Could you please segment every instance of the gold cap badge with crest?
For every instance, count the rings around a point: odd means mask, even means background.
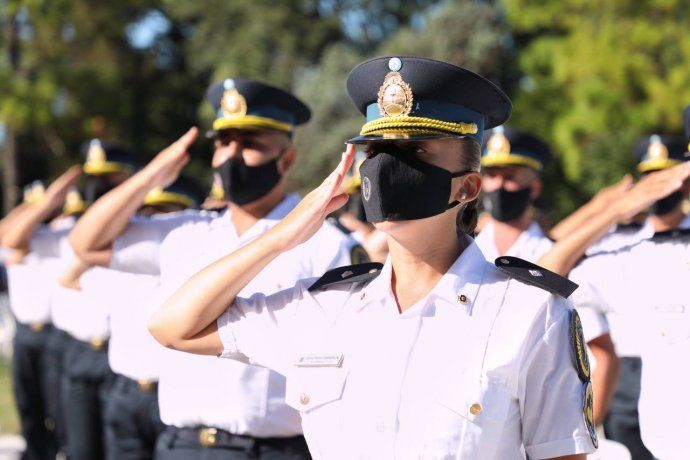
[[[413,94],[410,85],[405,82],[399,71],[402,67],[402,61],[398,57],[394,57],[389,60],[388,66],[391,71],[385,76],[384,81],[378,92],[378,104],[380,113],[384,116],[392,117],[405,116],[409,115],[412,110],[413,99]]]
[[[511,146],[509,141],[505,135],[503,127],[499,125],[499,127],[494,128],[493,133],[487,143],[487,155],[494,157],[502,157],[509,156],[511,151]]]
[[[97,139],[90,140],[89,147],[87,153],[86,163],[95,165],[98,164],[102,164],[106,162],[106,153],[103,147],[101,142]]]
[[[227,118],[242,117],[246,115],[247,107],[246,99],[239,92],[236,88],[234,80],[230,79],[226,79],[223,83],[224,90],[221,101],[221,110],[224,117]]]
[[[669,156],[668,150],[666,146],[658,135],[652,135],[649,141],[649,145],[646,153],[649,160],[667,160]]]

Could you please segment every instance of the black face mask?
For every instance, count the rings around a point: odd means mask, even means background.
[[[258,166],[248,166],[244,161],[240,155],[228,159],[216,169],[220,175],[226,199],[238,205],[243,205],[257,200],[263,197],[269,193],[281,179],[281,175],[278,170],[277,162],[277,158]]]
[[[528,187],[514,192],[508,191],[502,188],[493,191],[484,193],[484,206],[490,213],[493,218],[500,222],[507,222],[512,221],[520,217],[525,211],[531,202],[530,197],[531,190]]]
[[[86,202],[93,203],[113,188],[113,185],[106,176],[87,176],[84,193],[84,198]]]
[[[362,195],[367,221],[371,222],[413,220],[426,218],[440,214],[457,205],[459,202],[448,203],[450,195],[452,178],[461,176],[471,171],[466,171],[454,173],[422,161],[394,145],[385,145],[386,152],[381,152],[365,160],[360,167],[360,174],[362,178]]]
[[[682,202],[683,198],[683,193],[679,190],[655,202],[650,208],[650,212],[655,215],[663,215],[668,213],[674,209]]]
[[[366,215],[363,203],[363,200],[360,193],[353,193],[349,198],[346,206],[346,210],[353,214],[356,219],[365,223],[366,219]]]

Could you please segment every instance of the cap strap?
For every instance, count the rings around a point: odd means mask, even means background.
[[[360,135],[384,134],[393,132],[397,130],[403,129],[422,134],[432,134],[440,131],[441,132],[465,135],[470,134],[477,134],[478,130],[477,123],[450,122],[423,117],[407,116],[401,116],[399,117],[387,117],[381,118],[367,122],[361,129]]]
[[[270,118],[263,117],[252,115],[245,115],[243,116],[218,118],[213,123],[213,129],[217,131],[219,130],[235,128],[240,129],[268,129],[288,132],[292,132],[293,128],[292,124],[275,120]]]

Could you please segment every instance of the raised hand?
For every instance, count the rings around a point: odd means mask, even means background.
[[[53,181],[47,189],[45,194],[45,198],[51,208],[56,208],[62,205],[65,200],[66,196],[69,191],[76,183],[82,173],[81,165],[74,165]]]
[[[188,150],[198,135],[198,128],[193,127],[176,141],[156,155],[142,171],[149,181],[151,188],[160,187],[164,188],[172,184],[179,176],[181,170],[190,160]]]
[[[670,168],[649,174],[644,177],[634,185],[615,202],[616,207],[621,220],[630,219],[640,212],[644,211],[656,201],[667,196],[681,188],[684,181],[690,177],[690,162],[685,162]]]
[[[355,149],[354,145],[348,145],[345,152],[343,152],[341,161],[335,169],[323,182],[320,186],[305,196],[299,204],[279,223],[270,232],[278,239],[282,250],[287,250],[306,241],[317,232],[322,225],[326,216],[347,203],[348,195],[341,191],[341,184],[354,159]]]

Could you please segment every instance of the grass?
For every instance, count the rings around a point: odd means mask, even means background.
[[[19,422],[14,401],[12,388],[10,363],[0,357],[0,434],[15,433],[19,433]]]

